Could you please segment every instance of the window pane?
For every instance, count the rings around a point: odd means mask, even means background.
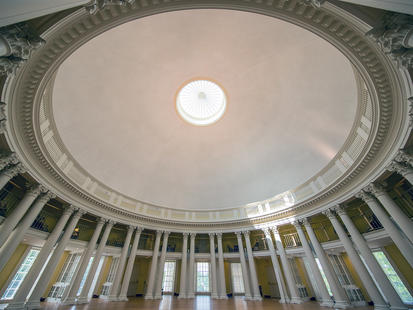
[[[196,284],[197,292],[208,292],[210,291],[209,284],[209,262],[199,262],[195,265],[197,266],[196,279]]]
[[[231,263],[231,275],[232,279],[233,293],[245,293],[244,285],[243,280],[241,264],[239,263]]]
[[[165,263],[163,275],[163,282],[162,286],[163,292],[165,292],[172,293],[174,289],[175,271],[176,267],[176,262],[174,261],[166,261]]]
[[[390,281],[396,291],[397,292],[404,303],[413,304],[413,298],[412,296],[400,278],[387,258],[383,251],[377,251],[373,253],[376,259],[379,263],[381,267]]]
[[[330,296],[333,296],[331,289],[324,272],[318,258],[315,259],[318,267],[322,276],[324,282],[327,288],[328,292]]]
[[[86,269],[84,273],[78,290],[77,295],[78,296],[80,295],[83,288],[85,282],[93,261],[94,257],[91,257],[89,261]]]

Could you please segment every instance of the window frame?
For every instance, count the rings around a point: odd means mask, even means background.
[[[163,287],[164,286],[165,268],[165,266],[162,275],[162,293],[168,295],[170,294],[173,295],[175,291],[176,280],[177,272],[177,264],[176,260],[167,260],[165,261],[165,265],[166,267],[166,263],[173,263],[174,265],[173,277],[172,282],[172,287],[171,291],[165,291]]]
[[[195,262],[194,279],[195,283],[194,284],[194,293],[198,295],[207,295],[211,294],[211,265],[209,261],[205,261],[203,260],[201,261],[197,261]],[[198,290],[198,264],[200,263],[209,265],[208,266],[208,291],[203,291],[205,292],[199,291]]]
[[[230,264],[231,282],[232,294],[235,296],[241,296],[245,295],[245,289],[244,278],[242,272],[242,267],[240,262],[231,262]],[[236,292],[235,289],[234,281],[233,268],[233,263],[235,267],[235,264],[239,264],[240,268],[241,281],[243,290],[242,292]]]

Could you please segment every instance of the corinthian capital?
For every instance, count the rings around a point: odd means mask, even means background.
[[[136,1],[134,0],[93,0],[85,6],[87,11],[91,14],[93,15],[97,13],[98,11],[102,10],[108,6],[116,5],[123,6],[127,5],[128,4],[132,4]]]
[[[367,187],[363,189],[365,192],[373,194],[375,196],[379,196],[385,194],[386,192],[383,186],[379,184],[370,183]]]
[[[407,153],[403,150],[399,150],[394,159],[397,162],[401,163],[405,163],[413,167],[413,156]],[[412,101],[413,103],[413,99],[412,97]]]
[[[387,168],[387,170],[396,172],[401,175],[404,176],[413,172],[413,169],[404,165],[403,165],[396,161],[392,161],[392,162]]]
[[[365,202],[368,202],[373,200],[374,202],[374,200],[373,196],[368,193],[364,191],[361,191],[355,195],[355,197],[361,199]]]
[[[322,212],[322,214],[323,214],[329,218],[330,219],[335,219],[335,214],[333,213],[333,209],[328,209]]]

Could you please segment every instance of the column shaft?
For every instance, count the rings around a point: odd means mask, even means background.
[[[186,298],[187,282],[187,275],[186,271],[188,266],[187,265],[187,251],[188,245],[187,247],[188,237],[188,233],[183,233],[183,242],[182,253],[181,266],[180,283],[180,287],[179,294],[178,298]]]
[[[250,284],[247,266],[246,264],[245,255],[243,248],[242,237],[241,232],[236,232],[240,257],[241,266],[242,270],[243,278],[245,293],[245,299],[247,299],[247,300],[252,298],[251,293]]]
[[[161,299],[162,297],[162,284],[164,269],[166,257],[167,247],[168,242],[169,232],[165,231],[164,233],[163,240],[162,248],[159,265],[159,269],[155,292],[154,297],[156,299]]]
[[[246,245],[249,267],[251,277],[252,291],[253,296],[251,297],[255,300],[262,300],[261,295],[259,290],[259,286],[257,276],[251,245],[250,236],[249,237],[250,232],[248,231],[244,231],[246,232],[243,232],[246,244]]]
[[[209,235],[210,239],[210,250],[211,274],[211,278],[212,288],[211,297],[215,299],[218,298],[217,289],[217,280],[216,265],[215,246],[214,239],[215,235],[214,233],[210,233]]]
[[[131,250],[127,265],[124,276],[119,296],[118,300],[121,301],[126,301],[128,300],[127,296],[127,292],[129,285],[130,280],[133,269],[134,264],[138,247],[139,241],[141,234],[142,230],[141,228],[137,228],[135,234],[134,241]]]
[[[187,298],[194,298],[194,285],[195,279],[194,275],[195,259],[195,240],[196,234],[191,232],[190,237],[190,255],[189,264],[188,291]]]
[[[222,299],[227,299],[226,286],[225,279],[224,260],[223,256],[222,237],[222,233],[217,233],[218,251],[218,260],[219,280],[219,298]]]
[[[150,270],[148,283],[147,290],[145,297],[145,299],[153,299],[154,295],[154,284],[156,277],[156,273],[158,258],[159,252],[160,238],[162,234],[162,231],[157,231],[156,236],[156,238],[153,252],[152,261]]]
[[[18,164],[14,166],[6,169],[1,172],[0,175],[0,189],[3,189],[6,184],[15,176],[20,173],[24,172],[24,169],[21,164]]]
[[[281,263],[286,278],[290,293],[290,298],[291,296],[290,302],[293,303],[299,304],[303,302],[300,296],[299,295],[298,291],[292,272],[291,267],[288,261],[285,250],[282,243],[280,235],[277,228],[275,226],[272,231],[273,231],[274,239],[275,239],[276,247],[280,255]]]

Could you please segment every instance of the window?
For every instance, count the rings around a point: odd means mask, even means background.
[[[34,262],[36,258],[40,251],[39,249],[32,248],[27,255],[20,266],[4,293],[1,299],[3,300],[6,299],[12,299],[22,283]]]
[[[296,263],[294,259],[295,258],[288,258],[288,262],[289,262],[294,279],[296,286],[299,292],[301,298],[305,298],[308,297],[308,293],[306,288],[303,284],[302,280],[299,274]]]
[[[111,286],[114,279],[116,269],[119,261],[119,257],[113,257],[112,260],[110,268],[110,270],[106,279],[106,281],[103,285],[101,293],[102,296],[107,296],[109,295]]]
[[[239,263],[231,263],[231,274],[233,293],[237,294],[244,293],[245,293],[244,285],[243,280],[241,264]]]
[[[163,279],[162,286],[163,292],[173,293],[174,288],[175,273],[176,267],[176,262],[174,261],[166,261],[165,263],[163,275]]]
[[[91,257],[88,264],[86,269],[84,273],[78,290],[77,295],[78,296],[80,295],[82,290],[88,274],[92,264],[94,257]]]
[[[393,267],[383,251],[375,251],[373,253],[376,259],[385,273],[387,277],[390,281],[392,285],[404,303],[409,304],[413,304],[413,298],[409,291]]]
[[[210,291],[209,284],[209,262],[197,262],[196,265],[196,291],[201,293],[208,292]]]
[[[69,285],[71,281],[81,256],[81,255],[76,253],[74,254],[70,254],[67,258],[60,274],[58,280],[52,287],[48,295],[48,301],[54,302],[58,300],[63,296],[64,292]]]
[[[322,277],[327,289],[330,296],[333,296],[332,292],[330,288],[330,286],[324,272],[322,267],[320,263],[318,258],[315,258],[317,265],[320,271]]]

